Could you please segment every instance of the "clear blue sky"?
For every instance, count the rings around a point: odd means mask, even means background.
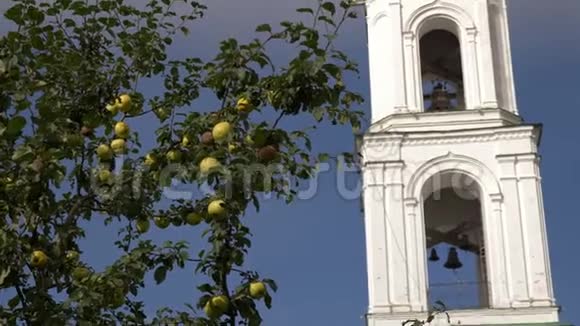
[[[580,118],[580,0],[509,0],[511,35],[519,109],[526,122],[544,122],[544,132],[541,146],[543,185],[554,283],[558,303],[563,306],[562,320],[580,324],[578,261],[580,247],[576,242],[580,221],[577,210],[580,156],[578,125]],[[326,173],[321,179],[317,195],[309,200],[297,202],[290,206],[271,200],[266,202],[259,214],[249,214],[247,218],[255,235],[248,265],[278,282],[280,290],[274,297],[274,309],[264,313],[266,325],[284,326],[311,325],[351,326],[364,324],[361,318],[367,307],[367,286],[363,222],[358,200],[344,200],[337,192],[335,173]],[[219,40],[231,36],[247,39],[253,36],[254,26],[262,22],[275,22],[293,14],[293,9],[309,1],[261,0],[234,1],[228,0],[211,0],[206,19],[192,28],[192,37],[183,40],[172,50],[174,54],[207,57],[214,53]],[[166,283],[146,290],[142,296],[151,310],[166,304],[181,308],[183,302],[191,302],[197,295],[194,285],[200,280],[189,270],[173,272]],[[350,84],[369,99],[365,22],[362,18],[345,26],[340,40],[342,48],[360,63],[361,73],[360,80],[350,79]],[[107,231],[97,222],[92,224],[86,244],[84,257],[98,266],[109,264],[116,255],[109,248],[116,232]],[[332,152],[350,151],[354,147],[351,130],[327,127],[314,137],[317,147]],[[170,228],[162,232],[155,231],[150,235],[154,240],[174,239],[190,239],[195,250],[200,248],[199,232],[186,228]],[[153,126],[145,119],[138,129],[147,130]],[[157,92],[152,86],[146,85],[143,92]],[[367,102],[363,109],[369,115],[370,109]]]

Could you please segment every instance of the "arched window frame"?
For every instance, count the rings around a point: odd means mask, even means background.
[[[442,29],[450,32],[457,36],[460,44],[462,63],[465,107],[467,110],[480,108],[481,102],[481,92],[479,88],[480,83],[478,73],[477,52],[477,30],[473,19],[461,8],[454,4],[446,2],[439,2],[425,5],[414,11],[404,25],[405,45],[406,49],[405,56],[405,65],[413,77],[408,79],[408,86],[407,101],[412,110],[424,111],[423,89],[422,84],[420,51],[419,44],[422,36],[435,29]]]

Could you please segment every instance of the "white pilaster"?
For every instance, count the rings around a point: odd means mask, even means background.
[[[363,169],[364,186],[365,225],[367,248],[367,264],[369,291],[369,308],[370,312],[377,307],[388,307],[392,304],[389,292],[388,265],[386,234],[386,227],[384,181],[384,172],[383,165],[379,163],[378,164],[370,163]]]
[[[496,84],[494,64],[492,47],[491,43],[490,28],[481,28],[476,38],[478,51],[481,54],[478,59],[477,71],[480,71],[481,99],[482,97],[481,108],[498,108],[498,102],[496,92]],[[488,4],[485,0],[478,3],[477,11],[480,17],[489,17]]]
[[[392,308],[394,312],[406,312],[411,310],[411,306],[409,298],[409,292],[410,284],[417,282],[408,271],[407,246],[407,239],[410,235],[407,229],[408,227],[404,216],[402,175],[403,163],[399,161],[385,162],[384,168],[385,174],[385,192],[387,196],[385,200],[386,207],[387,247],[389,279]]]
[[[489,283],[491,298],[491,303],[493,307],[500,308],[510,308],[510,303],[511,291],[508,274],[508,265],[512,263],[507,259],[506,250],[507,250],[506,233],[504,228],[506,224],[504,220],[506,217],[502,210],[504,199],[502,194],[495,194],[490,197],[491,202],[489,214],[488,238],[485,243],[493,244],[488,252],[488,260],[490,273],[489,278]]]
[[[519,191],[516,170],[516,160],[515,156],[503,156],[498,158],[500,170],[500,179],[504,197],[504,202],[506,217],[504,220],[504,235],[507,240],[507,247],[505,251],[506,257],[509,262],[507,271],[508,273],[508,282],[511,288],[511,296],[510,301],[512,307],[525,307],[529,306],[529,297],[527,265],[525,260],[524,247],[526,242],[523,227],[523,220],[521,204],[519,197]]]
[[[524,218],[523,230],[526,250],[526,259],[528,275],[530,299],[533,306],[551,306],[554,304],[553,299],[553,292],[551,288],[549,265],[547,250],[547,242],[542,201],[540,198],[540,184],[541,180],[537,168],[538,159],[536,154],[518,155],[517,160],[519,194],[522,205],[522,211]]]
[[[481,97],[480,74],[478,67],[478,55],[476,37],[477,39],[477,29],[471,28],[465,31],[465,43],[463,48],[465,67],[464,71],[465,93],[467,109],[481,109]]]

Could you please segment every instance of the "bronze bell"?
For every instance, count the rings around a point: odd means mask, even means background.
[[[435,248],[432,248],[430,253],[429,260],[429,261],[434,262],[439,261],[440,259]]]
[[[430,110],[438,111],[443,110],[449,110],[451,106],[451,98],[449,94],[443,85],[439,82],[433,89],[431,97],[431,105]]]
[[[445,268],[455,270],[460,268],[464,265],[460,262],[458,255],[457,249],[455,248],[450,248],[447,260],[445,264],[444,265]]]

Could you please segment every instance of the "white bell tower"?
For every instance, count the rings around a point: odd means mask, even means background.
[[[372,115],[372,125],[364,136],[359,150],[363,157],[364,201],[369,293],[368,326],[400,326],[402,321],[413,319],[424,320],[435,302],[440,301],[446,304],[453,325],[558,324],[558,307],[554,298],[546,233],[538,150],[542,125],[524,123],[518,113],[515,96],[506,6],[506,0],[366,0]],[[432,324],[443,325],[447,322],[435,320]]]

